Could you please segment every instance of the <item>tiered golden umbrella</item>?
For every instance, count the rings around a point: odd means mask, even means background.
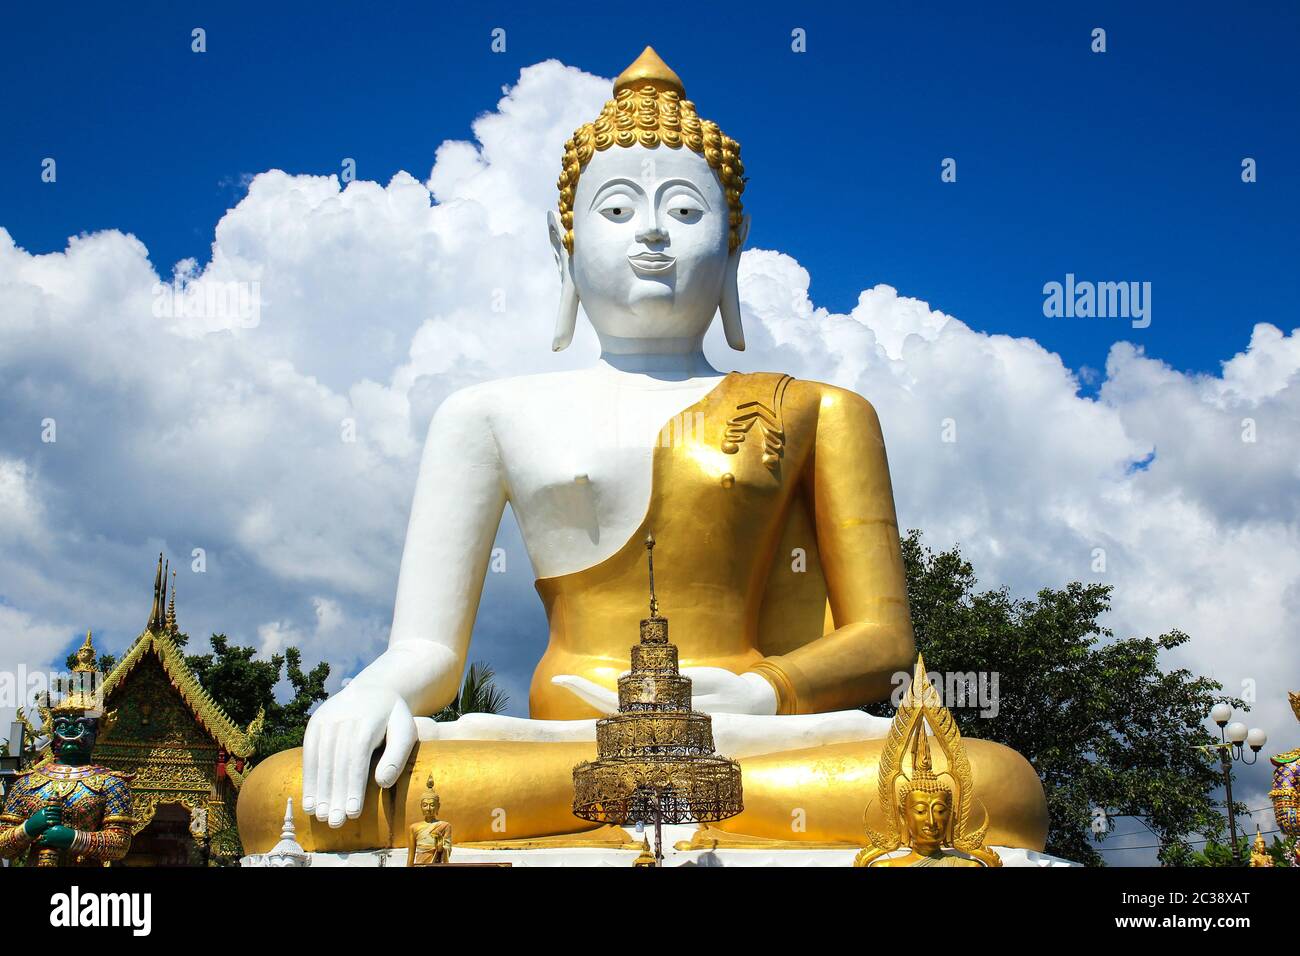
[[[715,753],[710,715],[691,710],[691,680],[679,673],[678,648],[668,641],[668,620],[660,615],[654,587],[653,535],[646,539],[650,587],[650,616],[640,622],[640,642],[631,648],[631,671],[618,679],[618,713],[597,721],[597,759],[574,767],[574,814],[582,819],[619,825],[653,824],[655,829],[655,859],[662,863],[661,825],[721,821],[743,811],[740,764]]]

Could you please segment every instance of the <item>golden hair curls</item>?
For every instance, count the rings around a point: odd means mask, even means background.
[[[745,183],[739,143],[723,134],[716,123],[699,119],[693,102],[683,98],[677,90],[648,83],[636,88],[616,86],[616,97],[606,102],[599,116],[595,120],[580,127],[565,144],[562,172],[558,181],[560,218],[564,231],[563,241],[568,253],[574,253],[573,208],[579,176],[595,153],[615,146],[630,147],[639,144],[650,149],[661,145],[675,149],[683,146],[702,155],[719,176],[729,207],[729,251],[734,252],[740,245],[740,228],[743,217],[741,198]]]

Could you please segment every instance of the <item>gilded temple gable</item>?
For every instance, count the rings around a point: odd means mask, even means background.
[[[127,653],[105,680],[104,695],[108,706],[129,687],[132,675],[147,661],[154,661],[159,666],[185,706],[217,745],[236,758],[249,759],[254,753],[256,736],[261,724],[260,716],[246,729],[240,729],[201,685],[186,662],[182,651],[168,634],[147,630],[140,635]]]

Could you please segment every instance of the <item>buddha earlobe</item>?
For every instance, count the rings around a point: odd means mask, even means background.
[[[738,286],[738,268],[750,224],[750,217],[745,215],[738,231],[739,241],[735,250],[729,254],[719,308],[726,340],[734,350],[743,351],[746,347],[742,322]]]
[[[570,345],[575,331],[579,299],[576,286],[573,280],[570,255],[564,244],[562,227],[554,211],[550,211],[547,216],[548,230],[553,250],[560,273],[562,285],[552,346],[553,351],[562,351]]]

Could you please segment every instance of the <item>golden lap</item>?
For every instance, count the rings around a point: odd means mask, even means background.
[[[440,817],[452,823],[455,843],[506,840],[583,831],[594,826],[571,815],[573,765],[596,757],[595,743],[549,743],[478,741],[432,741],[419,744],[412,767],[390,791],[382,792],[370,781],[362,815],[335,830],[302,812],[300,748],[273,755],[254,768],[241,789],[237,817],[245,854],[268,852],[280,838],[286,799],[293,797],[298,842],[309,852],[344,852],[406,846],[408,825],[423,819],[419,807],[426,779],[432,772],[442,801]],[[876,764],[884,741],[868,741],[751,757],[741,761],[745,812],[716,826],[727,831],[785,840],[837,841],[862,845],[864,808],[878,815]],[[964,738],[978,797],[993,818],[986,844],[1043,849],[1049,821],[1041,784],[1029,763],[1012,750],[990,742]],[[935,752],[936,773],[944,769],[943,755]],[[982,818],[977,810],[973,821],[977,826]]]

